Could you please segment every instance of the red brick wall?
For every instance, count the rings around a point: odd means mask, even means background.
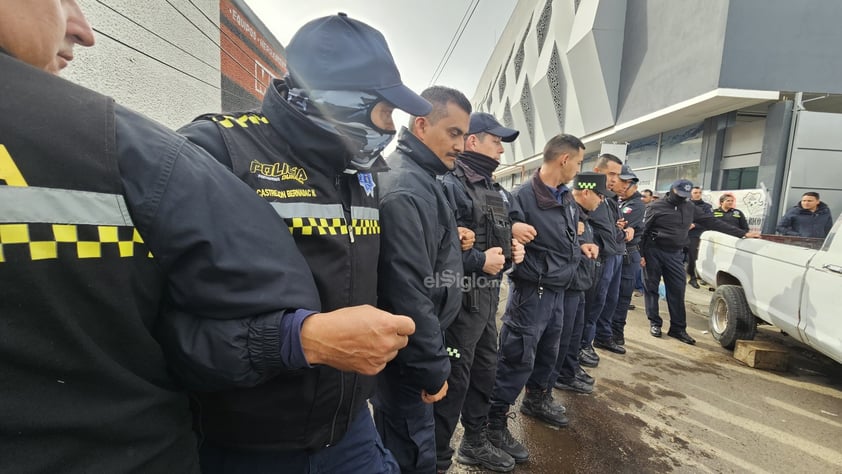
[[[230,0],[220,0],[220,7],[221,80],[222,96],[222,108],[227,111],[253,108],[259,104],[272,77],[282,77],[286,72],[286,62],[282,52],[273,47],[266,37],[269,32],[262,32],[260,27],[252,24],[242,10]]]

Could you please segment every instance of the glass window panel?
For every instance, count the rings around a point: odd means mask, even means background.
[[[757,180],[759,167],[749,167],[745,168],[741,168],[725,170],[722,189],[730,190],[743,189],[752,189],[757,187]]]
[[[725,171],[722,185],[722,189],[727,190],[732,190],[739,189],[740,181],[740,177],[742,173],[742,169],[730,169]]]
[[[634,170],[635,174],[639,179],[638,186],[638,191],[641,191],[645,189],[655,189],[655,182],[656,168],[650,168],[643,170]]]
[[[740,189],[752,189],[757,187],[757,182],[759,167],[748,167],[750,168],[745,168],[741,174]]]
[[[698,183],[700,168],[699,162],[695,162],[672,166],[662,167],[658,168],[657,181],[655,191],[661,193],[669,191],[671,184],[676,180],[681,178],[689,180],[694,183]]]
[[[659,160],[659,165],[663,165],[700,160],[701,153],[703,125],[701,123],[696,125],[663,133],[662,135],[661,148]]]
[[[594,169],[599,153],[597,152],[593,152],[587,154],[584,156],[580,171],[591,171]]]
[[[642,168],[652,167],[656,165],[658,141],[658,135],[648,137],[634,141],[629,144],[627,152],[627,163],[635,170]]]

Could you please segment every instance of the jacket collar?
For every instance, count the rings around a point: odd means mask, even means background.
[[[437,176],[442,175],[450,171],[440,159],[422,142],[405,127],[399,132],[397,149],[422,168],[426,172],[432,176]]]
[[[548,209],[554,207],[560,207],[562,206],[553,195],[549,188],[540,178],[540,167],[533,175],[531,184],[537,201],[538,207],[542,209]]]
[[[286,97],[288,87],[282,79],[275,79],[265,94],[261,109],[261,113],[268,118],[269,122],[273,129],[292,150],[295,154],[301,157],[310,157],[315,156],[324,161],[323,166],[335,173],[340,173],[349,168],[352,156],[340,137],[316,125],[303,113],[287,102]],[[368,171],[373,172],[386,171],[388,167],[381,155]],[[322,166],[318,163],[310,163],[314,166]]]

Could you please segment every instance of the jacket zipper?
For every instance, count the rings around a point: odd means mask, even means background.
[[[329,447],[333,444],[335,437],[335,433],[337,420],[341,410],[344,397],[344,373],[340,371],[339,373],[340,381],[340,393],[339,402],[336,409],[332,420],[330,436],[328,442],[324,447]]]

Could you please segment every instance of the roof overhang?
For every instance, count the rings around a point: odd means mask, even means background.
[[[756,105],[765,102],[778,100],[780,96],[780,91],[773,91],[738,89],[719,88],[684,101],[643,116],[585,136],[581,138],[584,144],[590,149],[595,145],[605,141],[626,142],[667,131],[698,123],[707,118]]]
[[[721,114],[754,106],[766,102],[779,100],[781,91],[773,91],[719,88],[643,116],[585,136],[580,138],[588,150],[595,150],[603,142],[627,142],[659,133],[691,125]],[[542,155],[538,154],[527,159],[500,167],[493,175],[498,178],[514,174],[532,168],[542,160]]]

